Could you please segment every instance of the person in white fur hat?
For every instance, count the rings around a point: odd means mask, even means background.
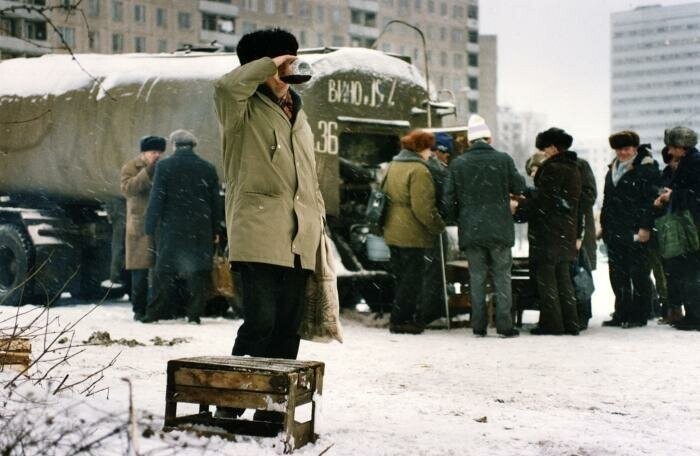
[[[518,331],[514,329],[511,313],[512,300],[511,283],[511,269],[512,263],[511,248],[514,244],[514,225],[510,205],[510,195],[522,195],[525,189],[525,180],[516,170],[513,160],[508,154],[498,151],[491,146],[492,136],[490,129],[482,117],[475,114],[470,117],[468,125],[469,150],[451,162],[445,194],[445,204],[449,211],[448,218],[458,221],[459,247],[465,252],[469,265],[472,307],[471,320],[473,331],[476,336],[486,336],[488,323],[486,316],[485,296],[486,278],[490,270],[496,293],[496,324],[498,334],[504,337],[518,336]]]

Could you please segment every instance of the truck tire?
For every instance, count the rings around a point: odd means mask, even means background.
[[[31,241],[23,230],[18,226],[11,224],[0,224],[0,305],[17,306],[21,305],[28,276],[31,266],[31,260],[33,248]]]

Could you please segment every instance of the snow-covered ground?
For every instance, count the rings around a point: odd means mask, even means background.
[[[591,328],[578,337],[534,336],[525,333],[514,339],[472,337],[469,329],[433,330],[417,336],[390,334],[387,329],[374,327],[348,315],[343,318],[346,343],[325,345],[303,342],[299,358],[326,362],[319,441],[296,452],[302,455],[317,455],[327,449],[326,455],[662,455],[700,455],[700,332],[683,332],[651,322],[648,327],[631,329],[602,328],[599,323],[612,311],[613,301],[607,278],[605,264],[596,273],[597,288]],[[93,346],[72,363],[76,369],[103,366],[121,351],[115,366],[107,370],[102,384],[110,387],[109,399],[91,398],[100,407],[124,413],[128,406],[127,386],[122,377],[132,379],[136,407],[159,416],[163,414],[167,360],[184,357],[229,354],[240,320],[205,319],[200,327],[177,321],[146,325],[132,321],[129,303],[117,302],[105,304],[78,325],[76,340],[82,341],[95,331],[109,331],[112,338],[135,338],[148,346]],[[206,454],[262,455],[281,451],[275,439],[249,438],[237,443],[215,440]],[[81,317],[90,306],[68,305],[52,309],[64,325]],[[163,338],[186,337],[191,341],[173,346],[154,346],[148,341],[158,335]],[[526,322],[535,323],[537,313],[526,313]],[[16,309],[0,307],[3,318]],[[201,450],[190,449],[177,454],[201,454]]]

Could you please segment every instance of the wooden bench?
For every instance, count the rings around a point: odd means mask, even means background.
[[[288,453],[316,439],[315,424],[317,401],[322,393],[324,366],[322,362],[246,357],[229,356],[225,357],[200,357],[172,360],[168,362],[164,430],[192,430],[202,435],[218,435],[235,440],[234,435],[239,434],[273,437],[281,434],[285,452]],[[218,418],[213,415],[210,406],[260,410],[280,412],[284,418],[282,423],[239,419]],[[190,403],[199,404],[199,413],[177,417],[177,403]],[[309,421],[301,423],[295,420],[296,407],[310,403],[312,417]]]
[[[31,364],[31,344],[29,339],[16,337],[0,337],[0,370],[8,368],[22,372]]]

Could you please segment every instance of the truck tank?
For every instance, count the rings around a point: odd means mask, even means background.
[[[23,296],[57,293],[68,279],[91,285],[70,290],[91,298],[99,295],[97,284],[106,278],[105,260],[109,231],[101,205],[120,195],[119,174],[121,166],[138,153],[138,139],[146,134],[166,136],[175,129],[185,128],[194,132],[199,139],[198,152],[222,173],[219,129],[213,106],[213,81],[239,65],[234,53],[195,53],[187,54],[76,55],[76,60],[63,54],[0,62],[0,228],[0,300],[18,304],[20,284],[31,291]],[[425,125],[425,82],[416,67],[401,59],[371,49],[301,50],[299,58],[310,63],[315,76],[307,83],[294,87],[301,93],[314,137],[319,180],[345,272],[350,276],[364,275],[377,266],[358,259],[349,242],[351,225],[362,220],[360,215],[377,167],[398,152],[398,138],[412,127]]]

